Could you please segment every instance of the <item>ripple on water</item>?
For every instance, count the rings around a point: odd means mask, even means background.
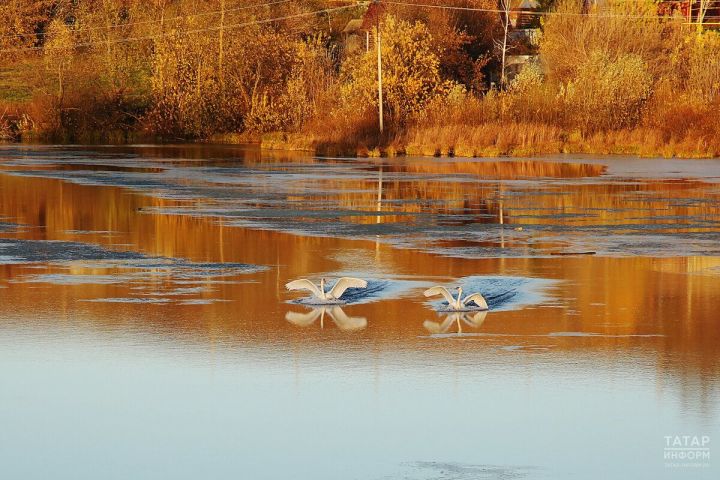
[[[462,287],[464,296],[474,293],[481,293],[485,298],[491,311],[515,310],[526,306],[540,304],[550,300],[548,289],[557,284],[556,280],[538,278],[507,276],[469,276],[461,278],[454,282],[445,285],[452,294],[456,295],[455,287]],[[426,303],[438,312],[448,312],[448,303],[444,300],[433,299]]]
[[[362,304],[382,300],[397,298],[405,295],[410,291],[426,284],[425,282],[407,280],[381,279],[369,278],[361,273],[353,273],[352,275],[346,274],[328,274],[327,276],[337,277],[348,276],[353,276],[366,279],[368,284],[366,288],[349,288],[343,294],[340,301],[335,303],[340,305],[345,304]],[[300,298],[292,300],[288,303],[293,303],[306,305],[311,307],[321,305],[318,300],[311,296],[305,296]],[[332,289],[338,279],[334,279],[327,282],[325,288],[328,290]],[[319,280],[315,283],[319,284]]]
[[[478,465],[449,462],[441,462],[421,461],[403,465],[406,469],[399,478],[410,480],[465,480],[488,479],[505,479],[509,480],[527,478],[530,474],[534,478],[547,478],[542,470],[536,467],[530,466],[484,465]]]

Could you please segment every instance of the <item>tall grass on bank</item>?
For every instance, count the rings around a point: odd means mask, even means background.
[[[338,5],[331,1],[285,2],[254,8],[229,9],[219,0],[56,2],[43,0],[5,11],[0,23],[0,43],[22,40],[20,50],[7,43],[0,51],[0,140],[39,138],[60,142],[127,141],[140,137],[174,140],[260,140],[265,147],[311,150],[328,155],[410,154],[467,156],[528,155],[562,152],[626,153],[650,156],[720,156],[720,33],[686,25],[684,19],[658,15],[654,1],[609,0],[586,11],[577,0],[552,0],[546,3],[554,14],[542,17],[537,61],[531,62],[503,89],[489,88],[487,79],[498,71],[500,59],[493,44],[500,30],[500,16],[489,13],[429,9],[422,6],[389,6],[378,22],[382,36],[384,133],[378,133],[377,55],[373,48],[366,49],[364,32],[353,40],[342,32],[349,21],[365,14],[364,6],[351,4],[330,15],[317,13]],[[222,36],[221,21],[244,26]],[[473,7],[497,8],[494,0],[473,0]],[[468,0],[447,0],[444,5],[468,6]],[[374,47],[376,32],[371,31],[368,46]]]

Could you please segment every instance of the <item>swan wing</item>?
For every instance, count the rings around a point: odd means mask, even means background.
[[[480,308],[488,311],[489,307],[484,297],[479,293],[475,293],[465,297],[462,302],[465,306],[466,305],[471,302],[476,304]]]
[[[364,328],[367,326],[367,319],[364,317],[349,317],[341,307],[333,307],[328,313],[339,328],[343,330],[356,330]]]
[[[338,280],[329,292],[330,296],[335,299],[339,299],[345,291],[349,288],[367,288],[367,281],[361,279],[349,277],[343,277]]]
[[[445,287],[441,286],[434,286],[424,291],[424,296],[429,297],[434,296],[441,295],[448,301],[451,305],[455,300],[450,293]]]
[[[322,298],[323,295],[319,288],[314,283],[307,279],[300,279],[289,282],[285,285],[287,289],[291,291],[298,290],[309,290],[314,295],[319,298]]]
[[[314,323],[321,314],[323,310],[322,308],[318,308],[306,313],[295,312],[293,311],[288,311],[285,316],[286,320],[294,324],[302,327],[306,327]]]

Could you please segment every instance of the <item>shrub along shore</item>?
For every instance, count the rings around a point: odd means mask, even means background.
[[[520,70],[502,69],[506,18],[493,0],[463,0],[381,3],[381,7],[326,1],[236,3],[230,0],[197,0],[70,2],[12,0],[0,11],[0,110],[0,141],[35,140],[62,142],[202,141],[236,143],[259,142],[263,148],[313,151],[321,155],[374,155],[523,156],[557,153],[631,154],[645,156],[720,157],[720,34],[662,10],[663,2],[612,0],[586,10],[578,0],[541,1],[542,13],[530,18],[535,35],[531,45],[508,41],[504,54],[532,58]],[[379,135],[376,24],[382,37],[384,133]],[[507,38],[513,40],[521,30],[516,19]]]
[[[351,145],[345,142],[335,144],[319,141],[310,136],[298,134],[278,133],[266,134],[249,142],[246,138],[241,142],[223,135],[211,139],[218,143],[254,143],[268,150],[302,151],[321,156],[393,157],[398,156],[425,156],[479,158],[486,157],[528,157],[553,154],[587,154],[674,158],[720,158],[720,145],[717,140],[690,135],[679,141],[674,138],[667,139],[659,129],[641,129],[600,132],[586,138],[578,132],[567,133],[555,127],[539,124],[502,124],[498,123],[471,127],[460,125],[429,127],[408,132],[407,136],[384,143],[378,142],[379,146]]]

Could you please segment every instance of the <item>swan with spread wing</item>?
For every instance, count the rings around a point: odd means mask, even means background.
[[[314,295],[310,303],[320,305],[344,304],[347,301],[340,299],[348,288],[367,288],[367,281],[361,279],[349,277],[342,277],[329,290],[325,291],[325,278],[321,279],[319,286],[315,285],[311,280],[305,279],[294,280],[286,284],[286,288],[291,291],[300,290],[308,290]]]
[[[479,293],[471,294],[463,298],[462,295],[462,287],[457,287],[457,298],[454,298],[448,289],[443,286],[434,286],[424,292],[425,297],[429,297],[441,295],[447,300],[449,309],[455,311],[488,310],[489,308],[485,298]],[[475,303],[475,306],[470,305]]]

